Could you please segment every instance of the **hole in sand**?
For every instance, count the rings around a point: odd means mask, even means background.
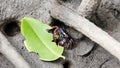
[[[20,32],[20,28],[18,24],[19,22],[19,21],[12,19],[14,20],[6,20],[4,25],[3,26],[3,33],[8,36],[13,36]]]
[[[63,68],[70,68],[70,62],[69,61],[65,61],[63,64]]]

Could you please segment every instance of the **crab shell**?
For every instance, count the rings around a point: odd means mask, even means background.
[[[56,42],[57,45],[62,46],[68,49],[71,49],[73,45],[73,39],[63,31],[63,29],[56,26],[54,26],[53,29],[54,29],[53,36],[53,41]]]

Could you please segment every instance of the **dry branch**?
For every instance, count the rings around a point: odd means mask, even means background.
[[[80,15],[84,17],[91,18],[93,13],[95,13],[95,11],[97,8],[101,0],[82,0],[82,1],[79,7],[78,7],[77,11]]]
[[[1,32],[0,33],[0,51],[7,59],[8,57],[8,61],[9,59],[16,67],[17,68],[30,68],[29,64],[25,61],[22,57],[12,46]]]
[[[84,18],[75,12],[69,9],[64,7],[65,6],[59,5],[60,6],[55,5],[57,6],[53,7],[54,9],[51,10],[51,16],[55,18],[60,20],[61,21],[62,21],[67,25],[72,27],[82,33],[88,37],[93,41],[97,43],[112,54],[112,55],[116,56],[120,61],[120,43],[113,38],[107,33],[98,27],[88,20]]]

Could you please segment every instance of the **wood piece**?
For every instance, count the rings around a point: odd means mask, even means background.
[[[9,60],[14,64],[16,68],[30,68],[29,64],[25,61],[22,57],[12,46],[1,32],[0,33],[0,51],[7,59],[8,57],[8,61]]]
[[[109,34],[104,31],[98,27],[88,20],[84,18],[75,12],[61,5],[57,6],[56,4],[56,6],[52,8],[55,8],[51,10],[51,15],[52,17],[60,20],[61,21],[62,21],[67,25],[72,27],[82,33],[88,37],[93,41],[97,43],[113,55],[116,56],[120,61],[120,43],[109,35]]]
[[[97,8],[101,0],[82,0],[80,5],[77,10],[77,11],[80,15],[84,17],[91,18],[92,16],[95,12],[95,11]]]

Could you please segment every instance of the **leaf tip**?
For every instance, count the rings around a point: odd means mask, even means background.
[[[65,59],[65,56],[61,56],[61,58]]]
[[[28,18],[26,17],[25,16],[22,20],[22,22]]]

